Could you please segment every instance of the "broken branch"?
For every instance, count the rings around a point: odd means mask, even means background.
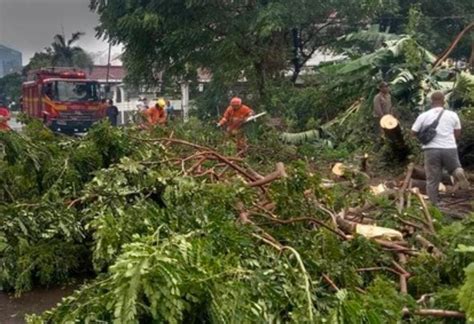
[[[426,221],[426,223],[428,226],[429,231],[434,234],[436,232],[435,231],[431,215],[429,211],[428,207],[418,188],[414,188],[413,191],[419,200],[422,206],[424,214]]]
[[[435,257],[440,258],[444,256],[444,254],[433,244],[428,240],[422,236],[418,234],[415,238],[428,252],[433,254]]]
[[[400,214],[403,209],[404,205],[405,192],[409,184],[413,171],[414,167],[414,163],[409,163],[407,170],[406,176],[401,187],[399,191],[399,199],[398,210]]]
[[[276,170],[261,179],[260,179],[249,184],[250,187],[262,186],[280,178],[285,177],[287,177],[285,170],[284,164],[280,162],[279,161],[276,165]]]

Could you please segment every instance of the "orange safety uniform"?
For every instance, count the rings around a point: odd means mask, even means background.
[[[10,119],[10,114],[9,110],[5,107],[0,107],[0,117],[1,117],[5,120],[1,121],[0,122],[0,131],[7,131],[11,130],[11,129],[8,124],[8,120]]]
[[[254,114],[253,110],[249,107],[245,105],[241,105],[238,109],[235,109],[231,106],[228,107],[219,123],[220,126],[226,126],[227,131],[233,138],[236,143],[237,149],[239,152],[246,151],[247,147],[247,140],[244,133],[240,131],[241,126],[244,124],[245,120]]]
[[[227,125],[227,131],[229,132],[238,131],[247,118],[254,114],[253,110],[249,107],[245,105],[241,105],[238,109],[235,109],[231,106],[228,107],[218,125],[224,126],[222,125]]]
[[[152,126],[161,125],[165,124],[167,119],[166,115],[166,111],[163,108],[159,107],[152,107],[147,109],[144,113],[144,114],[146,118],[147,126]]]

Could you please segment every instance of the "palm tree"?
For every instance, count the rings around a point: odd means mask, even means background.
[[[53,66],[62,67],[69,67],[90,68],[93,66],[93,62],[90,56],[80,47],[73,45],[85,34],[82,32],[77,32],[72,34],[71,38],[67,41],[63,35],[58,34],[54,36],[54,41],[51,46],[52,52],[52,62]]]

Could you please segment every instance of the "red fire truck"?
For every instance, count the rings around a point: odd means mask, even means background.
[[[43,69],[30,72],[28,77],[28,81],[23,83],[22,92],[22,110],[29,116],[42,119],[45,124],[54,131],[66,133],[74,133],[85,132],[91,127],[93,123],[105,117],[105,111],[106,107],[100,97],[100,84],[94,80],[88,80],[85,73],[74,69],[60,68],[52,68],[50,69]]]

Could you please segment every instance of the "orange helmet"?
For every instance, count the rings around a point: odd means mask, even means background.
[[[235,97],[231,99],[230,105],[236,105],[240,106],[242,103],[242,99],[238,97]]]

